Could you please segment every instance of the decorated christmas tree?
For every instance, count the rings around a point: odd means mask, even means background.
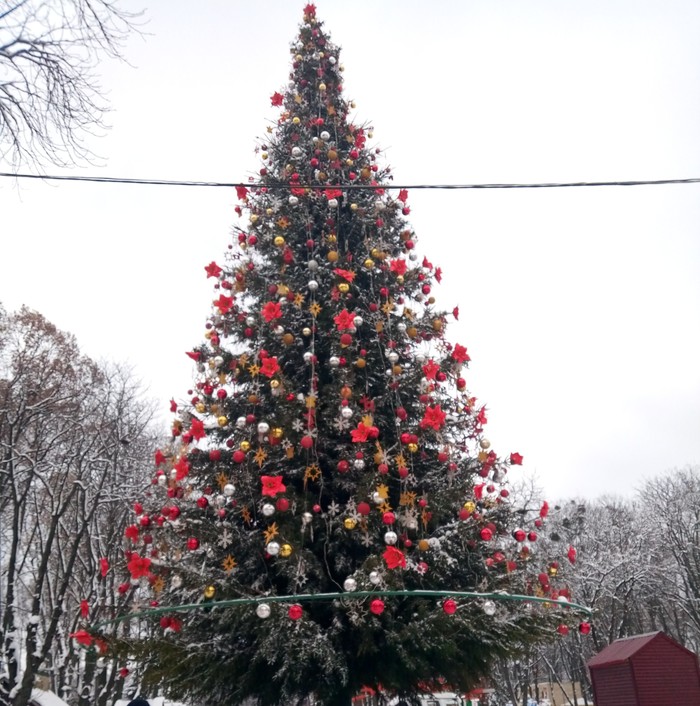
[[[132,616],[128,647],[139,659],[145,681],[196,703],[239,704],[249,697],[262,704],[288,704],[311,694],[321,704],[346,704],[364,685],[405,697],[432,690],[468,690],[480,681],[496,657],[515,654],[577,619],[555,558],[538,556],[535,539],[546,515],[546,504],[529,513],[512,506],[505,483],[509,468],[522,460],[520,453],[497,454],[484,435],[486,408],[466,391],[467,347],[447,340],[446,327],[459,313],[437,309],[433,294],[442,272],[416,251],[416,235],[406,220],[409,211],[407,190],[392,189],[389,171],[371,145],[372,127],[353,123],[344,93],[339,52],[317,18],[315,6],[307,4],[292,54],[290,82],[270,98],[280,117],[257,148],[262,164],[254,182],[237,190],[239,224],[225,258],[204,267],[216,294],[203,343],[187,354],[197,363],[198,379],[185,404],[173,405],[172,443],[156,452],[156,474],[126,533],[125,599]]]

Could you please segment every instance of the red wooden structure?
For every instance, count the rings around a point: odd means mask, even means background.
[[[700,667],[696,655],[660,631],[618,640],[609,645],[587,663],[590,672],[596,706],[700,706]]]

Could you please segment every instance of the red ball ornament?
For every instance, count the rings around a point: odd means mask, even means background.
[[[209,459],[214,462],[219,461],[221,458],[221,451],[218,449],[212,449],[209,453]]]
[[[245,453],[241,450],[236,450],[233,454],[233,461],[236,463],[242,463],[245,459]]]
[[[208,499],[204,496],[200,496],[197,500],[196,502],[197,506],[201,509],[205,509],[208,505],[209,504]]]
[[[452,599],[446,599],[443,603],[443,611],[448,615],[453,615],[456,611],[457,607],[457,603]]]
[[[337,470],[342,473],[346,473],[349,469],[349,465],[348,461],[344,460],[342,460],[338,462],[337,466]]]
[[[150,517],[147,515],[142,515],[139,521],[139,522],[142,527],[146,527],[150,526],[151,522]]]
[[[312,509],[316,513],[320,513],[322,509],[320,505],[319,504],[315,504]]]
[[[370,507],[369,503],[363,501],[357,504],[357,511],[359,515],[365,516],[369,515],[371,511],[371,507]]]
[[[566,624],[561,624],[557,627],[557,631],[560,635],[565,636],[569,634],[569,628]]]
[[[584,621],[579,624],[579,631],[582,635],[586,635],[590,634],[591,630],[591,624],[588,622]]]
[[[387,474],[389,470],[389,468],[387,464],[379,464],[378,468],[378,472],[381,474]]]
[[[352,342],[352,338],[351,334],[347,333],[343,333],[340,338],[340,342],[341,346],[349,346]]]
[[[133,506],[135,514],[140,515],[143,513],[143,507],[141,503],[137,502]]]
[[[288,617],[293,620],[298,620],[302,617],[303,611],[302,606],[298,604],[294,604],[289,607],[288,612]]]
[[[407,412],[404,407],[401,407],[397,408],[396,413],[397,418],[401,420],[401,421],[405,421],[407,417]]]
[[[466,509],[465,508],[461,508],[458,515],[460,520],[467,520],[470,516],[471,513]]]
[[[383,520],[384,524],[393,524],[395,521],[395,516],[393,512],[385,512],[383,515]]]
[[[401,434],[400,439],[401,443],[405,445],[411,443],[411,436],[412,435],[407,432],[405,432]]]
[[[489,541],[493,538],[493,534],[492,530],[487,527],[484,527],[480,532],[480,536],[483,541]]]
[[[400,478],[404,479],[405,478],[409,475],[409,471],[408,468],[402,466],[398,468],[398,473]]]
[[[248,244],[252,246],[256,245],[258,241],[258,239],[256,235],[250,235],[248,239]]]
[[[534,531],[532,531],[528,533],[528,539],[530,542],[534,542],[537,540],[538,536]]]
[[[288,498],[278,498],[276,502],[276,508],[278,511],[283,512],[289,509],[290,504]]]
[[[313,438],[309,435],[303,436],[300,442],[301,446],[305,449],[309,449],[312,448],[313,444]]]
[[[190,537],[187,541],[187,548],[192,551],[193,551],[199,548],[199,544],[200,544],[198,539],[194,537]]]
[[[385,606],[384,601],[380,599],[373,599],[370,604],[370,610],[374,615],[379,615],[384,612]]]

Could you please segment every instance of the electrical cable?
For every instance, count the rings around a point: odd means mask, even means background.
[[[258,182],[229,182],[155,179],[67,175],[16,174],[0,172],[0,177],[6,178],[85,182],[138,185],[211,187],[230,188],[243,187],[249,189],[264,188],[270,190],[296,188],[306,188],[316,190],[323,190],[327,188],[341,188],[347,191],[374,190],[378,189],[391,190],[454,190],[505,189],[533,189],[558,188],[655,186],[662,185],[693,184],[700,183],[700,178],[580,182],[504,183],[442,184],[412,184],[406,185],[382,184],[311,185],[299,183],[290,183],[271,185]]]

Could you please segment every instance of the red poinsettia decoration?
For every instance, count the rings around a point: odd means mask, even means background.
[[[280,476],[261,476],[262,490],[262,495],[275,497],[278,493],[282,493],[286,491],[286,487],[283,482],[283,478]]]
[[[312,18],[316,16],[316,6],[313,4],[307,4],[304,8],[303,13],[304,11],[304,15],[309,16],[307,17]]]
[[[260,368],[260,373],[270,378],[278,372],[280,368],[277,357],[268,357],[264,359]]]
[[[131,575],[132,579],[138,579],[148,575],[151,563],[151,559],[144,557],[140,557],[137,553],[133,553],[129,561],[127,567]]]
[[[469,355],[468,355],[466,347],[456,343],[452,352],[452,358],[459,363],[467,362],[471,360]]]
[[[110,565],[109,567],[109,562],[107,558],[100,558],[99,562],[100,566],[100,571],[102,578],[106,577],[106,576],[109,571]]]
[[[162,452],[160,449],[157,449],[155,453],[155,464],[157,468],[159,466],[166,462],[166,457]]]
[[[434,360],[430,359],[426,364],[422,366],[423,373],[428,380],[434,380],[438,371],[440,370],[440,367]]]
[[[284,96],[278,92],[274,92],[271,97],[271,105],[276,107],[277,106],[281,106],[283,103]]]
[[[390,270],[398,276],[406,273],[407,269],[407,265],[406,261],[402,258],[398,258],[390,261]]]
[[[438,431],[444,426],[446,418],[446,413],[442,411],[439,405],[432,407],[427,407],[423,417],[420,423],[420,428],[425,429],[430,428]]]
[[[240,200],[244,200],[247,198],[248,190],[245,186],[239,185],[235,187],[238,199]]]
[[[405,189],[400,189],[399,193],[397,198],[404,203],[407,201],[408,195],[408,191]]]
[[[351,431],[351,437],[353,442],[360,443],[366,442],[368,439],[368,435],[371,427],[367,426],[362,422],[359,422],[357,428]]]
[[[342,190],[335,188],[328,188],[323,191],[325,195],[328,200],[340,198],[342,195]]]
[[[234,301],[233,297],[231,297],[221,294],[219,297],[219,299],[214,301],[214,305],[218,308],[221,314],[224,315],[230,311],[233,307]]]
[[[282,317],[282,310],[281,305],[277,302],[272,301],[265,304],[262,309],[261,313],[266,322],[270,322],[274,320]]]
[[[206,432],[204,428],[204,424],[201,420],[197,418],[193,418],[189,432],[193,439],[198,440],[206,436]]]
[[[522,465],[523,457],[520,453],[515,452],[510,454],[510,463],[513,465]]]
[[[134,525],[130,525],[126,527],[124,534],[126,538],[135,543],[138,539],[139,535],[139,530],[138,526]]]
[[[349,282],[353,282],[357,274],[354,272],[338,268],[334,269],[334,273]]]
[[[406,566],[406,559],[404,554],[400,550],[393,546],[389,546],[382,555],[387,565],[388,569],[405,568]]]
[[[222,268],[217,265],[215,261],[213,261],[204,268],[207,274],[207,278],[212,277],[218,278],[222,271]]]
[[[82,629],[70,634],[70,637],[74,639],[80,644],[84,646],[91,646],[93,642],[93,637],[90,633]]]
[[[176,480],[181,480],[189,474],[190,466],[189,462],[187,461],[185,457],[181,457],[178,461],[173,467],[176,472]]]
[[[339,331],[340,330],[348,330],[354,328],[354,322],[355,314],[351,312],[344,308],[341,312],[334,317],[334,321]]]

